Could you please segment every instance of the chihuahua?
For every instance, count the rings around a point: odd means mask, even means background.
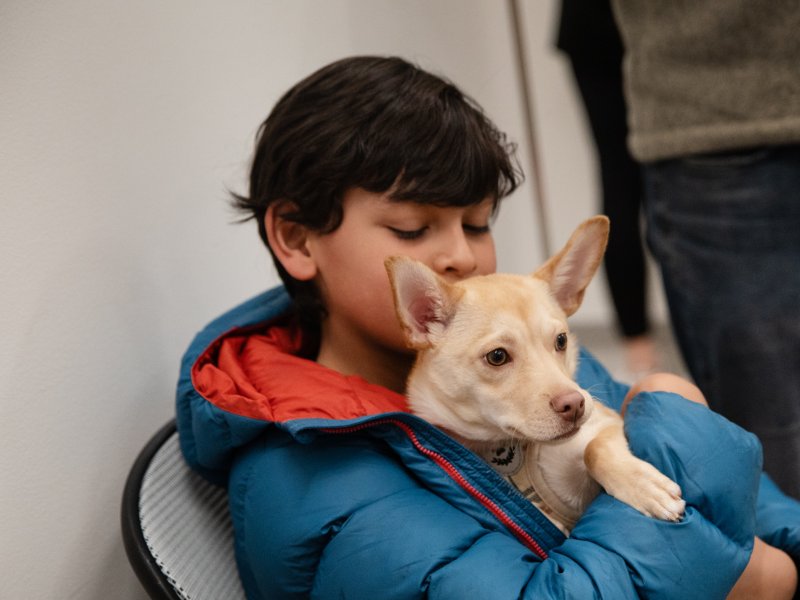
[[[406,386],[411,411],[443,430],[488,461],[567,535],[600,488],[648,516],[673,521],[681,520],[685,507],[679,486],[648,463],[634,456],[627,445],[621,415],[592,398],[573,378],[577,363],[578,348],[566,320],[579,308],[586,289],[600,265],[609,235],[609,220],[600,215],[581,223],[563,248],[531,275],[491,274],[450,283],[421,263],[406,257],[390,257],[386,261],[398,315],[408,346],[418,353]]]

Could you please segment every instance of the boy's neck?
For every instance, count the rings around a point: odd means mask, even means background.
[[[414,358],[413,354],[399,352],[380,346],[360,343],[356,340],[349,340],[345,342],[332,343],[327,340],[342,340],[341,336],[331,335],[323,329],[322,340],[317,360],[318,363],[346,375],[356,375],[373,384],[380,385],[400,394],[405,394],[406,381],[412,367]]]

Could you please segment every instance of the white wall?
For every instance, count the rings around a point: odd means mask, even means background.
[[[76,0],[72,2],[5,0],[0,8],[0,290],[1,485],[0,490],[1,596],[11,598],[144,598],[125,559],[119,535],[118,506],[126,472],[146,438],[172,415],[174,387],[181,353],[195,332],[215,314],[277,281],[252,225],[231,225],[234,216],[226,206],[226,188],[242,189],[255,130],[279,95],[300,78],[331,60],[353,53],[399,53],[453,79],[478,100],[501,127],[522,144],[522,161],[528,165],[506,4],[495,0],[374,0],[182,2]],[[551,208],[548,226],[556,243],[562,244],[576,222],[592,213],[593,176],[579,113],[560,58],[550,51],[553,1],[531,3],[526,17],[545,171],[542,177]],[[530,181],[507,204],[496,227],[501,269],[527,272],[542,260]],[[608,312],[597,285],[582,314],[601,320]]]

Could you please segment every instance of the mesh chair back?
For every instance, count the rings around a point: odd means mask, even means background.
[[[140,579],[152,597],[185,600],[245,599],[235,562],[232,531],[225,490],[208,482],[189,468],[183,460],[173,422],[159,432],[142,452],[130,474],[123,501],[123,535],[129,558]]]

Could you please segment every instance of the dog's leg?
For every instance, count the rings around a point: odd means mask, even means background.
[[[674,521],[680,520],[685,510],[685,502],[682,498],[679,486],[648,463],[634,456],[630,451],[624,434],[622,419],[615,419],[608,422],[586,446],[584,458],[589,474],[612,496],[630,505],[646,515],[665,520]]]

